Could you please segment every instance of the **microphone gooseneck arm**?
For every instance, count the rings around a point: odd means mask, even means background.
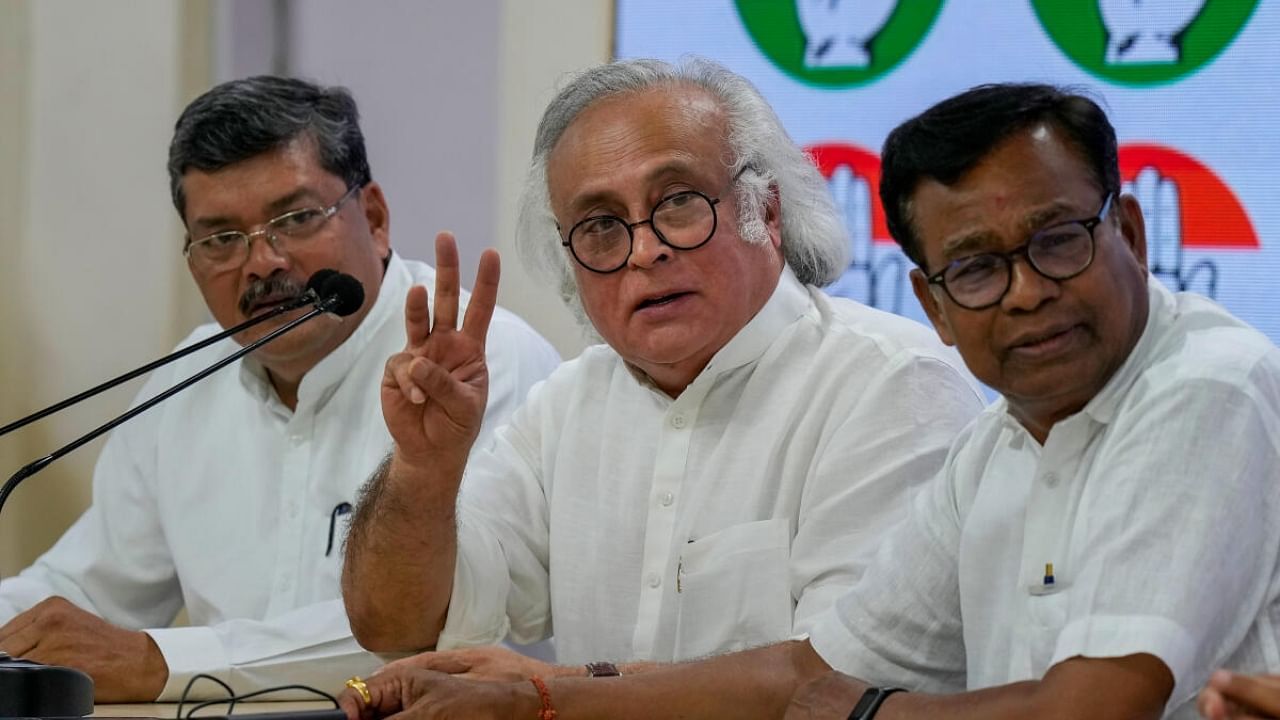
[[[178,350],[143,366],[106,381],[96,386],[20,419],[0,427],[0,436],[2,436],[142,375],[224,339],[232,336],[277,316],[308,304],[313,304],[318,301],[314,290],[310,290],[280,305],[265,313],[196,343]]]
[[[296,327],[302,323],[329,311],[327,307],[335,301],[332,296],[317,303],[314,309],[228,356],[163,392],[153,397],[53,452],[24,466],[11,476],[0,489],[0,513],[11,492],[24,480],[40,471],[59,458],[75,450],[106,432],[142,413],[166,399]]]

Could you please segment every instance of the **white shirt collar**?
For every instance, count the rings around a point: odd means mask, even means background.
[[[298,388],[298,407],[315,407],[323,403],[346,376],[368,344],[372,335],[398,310],[411,282],[409,271],[398,255],[393,252],[383,277],[374,305],[349,337],[305,374]],[[278,398],[261,363],[249,356],[242,361],[240,371],[241,380],[249,391],[255,393],[267,403],[278,404]]]

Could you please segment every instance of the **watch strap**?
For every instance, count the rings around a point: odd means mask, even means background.
[[[871,687],[865,691],[849,715],[847,720],[872,720],[887,697],[897,692],[903,692],[904,688],[888,687]]]

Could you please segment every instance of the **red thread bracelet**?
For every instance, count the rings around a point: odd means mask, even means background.
[[[549,691],[544,681],[539,676],[531,676],[530,681],[535,687],[538,693],[541,703],[541,708],[538,714],[538,720],[556,720],[557,716],[557,712],[553,707]]]

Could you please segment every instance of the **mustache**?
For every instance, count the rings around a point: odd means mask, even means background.
[[[305,290],[305,286],[299,281],[284,274],[274,274],[264,279],[255,280],[246,290],[239,301],[238,306],[241,313],[247,316],[253,308],[261,302],[263,298],[272,297],[290,298],[302,294]]]

